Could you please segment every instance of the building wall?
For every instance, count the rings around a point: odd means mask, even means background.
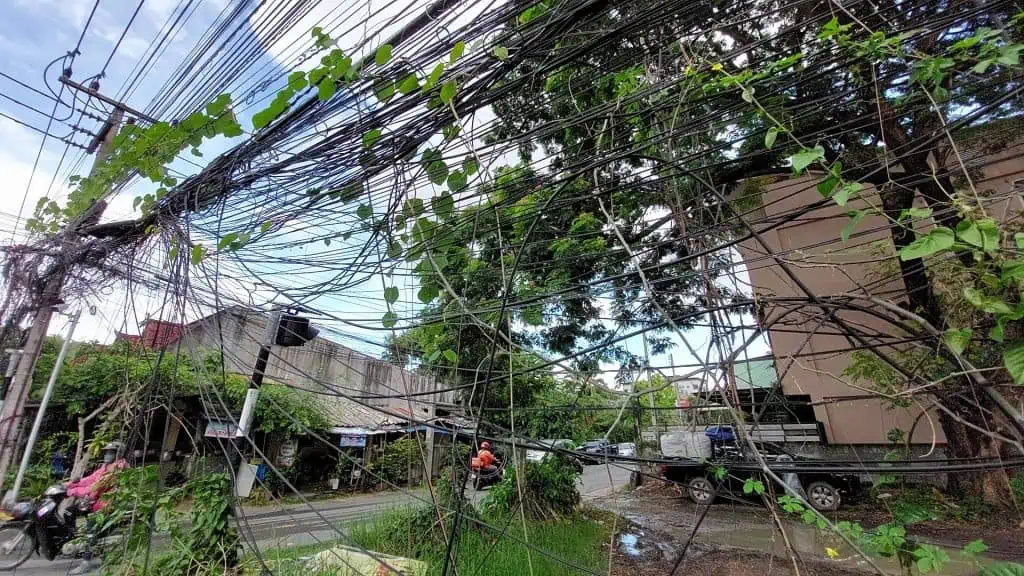
[[[900,302],[904,291],[902,280],[882,280],[899,271],[886,219],[876,215],[864,217],[847,243],[839,242],[840,231],[847,224],[849,210],[869,207],[863,198],[840,208],[834,202],[761,234],[771,251],[790,264],[790,270],[815,296],[824,297],[868,291],[874,295]],[[826,324],[821,330],[831,332],[806,336],[820,321],[819,308],[806,307],[800,314],[790,316],[797,324],[786,328],[794,331],[771,330],[769,336],[780,374],[792,355],[794,362],[781,381],[785,394],[809,394],[813,402],[866,394],[866,381],[857,383],[842,375],[851,362],[850,352],[830,352],[851,347],[848,339],[836,333],[836,326]],[[876,398],[819,405],[814,408],[816,418],[823,424],[828,441],[837,444],[887,444],[886,432],[893,427],[908,431],[922,408],[894,409]],[[986,208],[988,215],[1005,220],[1024,208],[1016,181],[1024,178],[1024,146],[1014,146],[997,154],[977,155],[965,161],[976,170],[974,185],[982,197],[992,199]],[[758,221],[789,216],[822,199],[815,186],[822,176],[812,175],[796,179],[785,178],[762,185],[759,212],[749,219]],[[805,292],[754,239],[742,243],[740,249],[756,296],[805,296]],[[899,336],[891,325],[864,313],[842,312],[841,318],[868,331],[891,336]],[[926,416],[917,424],[912,442],[932,443],[932,428]],[[933,409],[929,414],[938,442],[946,442]],[[880,206],[876,190],[868,184],[861,194]],[[768,318],[779,312],[779,308],[767,308]],[[882,264],[873,261],[882,256]],[[920,228],[931,226],[927,221]],[[948,162],[958,162],[953,156]]]
[[[318,337],[300,347],[274,347],[265,375],[267,379],[282,382],[320,394],[343,394],[355,396],[394,395],[423,392],[435,389],[434,380],[405,370],[323,338]],[[228,370],[242,374],[251,374],[266,325],[265,316],[242,309],[231,309],[189,325],[185,330],[184,347],[218,349],[223,342],[225,362]],[[408,409],[407,399],[366,398],[361,401],[374,406]],[[426,397],[422,400],[450,401],[453,393],[447,392],[434,398]]]

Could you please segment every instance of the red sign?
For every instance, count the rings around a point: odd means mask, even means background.
[[[689,397],[681,397],[677,399],[677,408],[690,408],[690,402]]]

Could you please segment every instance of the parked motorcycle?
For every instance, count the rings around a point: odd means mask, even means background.
[[[62,550],[76,537],[76,522],[78,518],[89,513],[91,503],[84,501],[78,506],[68,507],[62,511],[60,505],[67,497],[67,487],[62,484],[49,487],[38,504],[30,501],[18,502],[11,511],[13,519],[0,526],[0,571],[12,570],[25,563],[34,551],[51,562],[61,554]]]

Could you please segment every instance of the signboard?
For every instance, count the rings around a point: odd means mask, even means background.
[[[677,400],[677,408],[690,408],[690,402],[689,397],[679,397]]]
[[[340,435],[339,447],[366,447],[366,436],[362,435]]]
[[[293,438],[283,443],[280,448],[277,461],[278,466],[285,467],[289,467],[293,465],[296,459],[297,445],[297,439]]]
[[[236,426],[231,422],[215,420],[211,420],[207,423],[204,435],[205,437],[216,438],[232,438],[235,436]]]

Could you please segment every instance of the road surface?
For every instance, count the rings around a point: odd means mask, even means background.
[[[300,504],[254,508],[244,507],[238,521],[241,533],[255,539],[257,546],[264,551],[279,547],[331,541],[339,538],[338,529],[351,522],[364,520],[390,510],[412,506],[423,506],[431,502],[427,489],[418,489],[410,492],[389,492],[355,495],[336,500],[323,500],[314,502],[310,505]],[[581,496],[586,500],[607,496],[628,484],[630,472],[626,467],[611,466],[611,479],[605,465],[585,466],[579,482]],[[35,556],[17,569],[16,574],[26,576],[45,576],[66,575],[72,564],[71,560],[47,561]],[[472,497],[478,502],[484,493],[475,493]]]

